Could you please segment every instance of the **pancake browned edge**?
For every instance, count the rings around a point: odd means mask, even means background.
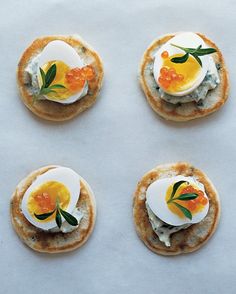
[[[228,72],[221,52],[217,46],[203,34],[197,33],[205,42],[210,47],[216,48],[217,52],[211,55],[217,65],[218,63],[221,69],[218,71],[220,78],[220,84],[214,89],[209,91],[201,106],[197,106],[196,102],[183,103],[175,105],[167,102],[159,97],[159,95],[156,82],[153,75],[153,70],[154,56],[158,49],[170,39],[177,35],[175,34],[166,35],[153,42],[144,53],[140,66],[139,78],[141,86],[149,103],[154,111],[167,120],[178,121],[186,121],[205,116],[218,110],[227,100],[229,91],[229,83]]]
[[[81,187],[80,196],[76,206],[84,215],[78,227],[73,231],[69,233],[50,233],[39,229],[31,224],[23,215],[21,208],[22,199],[26,191],[35,179],[38,176],[46,172],[51,169],[58,167],[56,166],[46,166],[33,172],[20,182],[12,196],[10,210],[12,223],[16,232],[23,242],[31,248],[36,251],[50,253],[58,253],[70,251],[79,248],[86,242],[93,230],[95,224],[96,212],[96,206],[93,194],[88,184],[82,178],[80,183]]]
[[[178,163],[162,165],[158,166],[147,173],[146,173],[138,184],[133,201],[133,213],[134,221],[137,233],[146,246],[154,252],[161,255],[175,255],[192,252],[203,246],[214,233],[218,224],[220,213],[220,203],[216,189],[206,175],[198,169],[185,162],[178,162]],[[200,223],[194,224],[187,228],[171,235],[171,246],[167,247],[161,242],[160,242],[158,237],[153,230],[149,220],[145,204],[146,198],[146,192],[149,185],[160,178],[173,177],[178,175],[191,176],[195,178],[204,185],[206,193],[209,199],[209,210],[207,215]]]
[[[95,103],[98,94],[101,88],[103,79],[103,67],[102,62],[98,54],[86,43],[79,37],[75,36],[45,36],[37,39],[26,49],[21,58],[17,70],[17,81],[21,97],[24,103],[33,113],[42,118],[53,121],[63,121],[71,119],[91,106]],[[87,95],[83,97],[74,103],[65,105],[47,100],[39,100],[35,102],[32,95],[29,90],[29,86],[25,72],[25,69],[33,57],[40,53],[47,44],[54,40],[62,40],[74,48],[86,64],[91,65],[95,71],[95,78],[91,81],[89,81],[89,89]]]

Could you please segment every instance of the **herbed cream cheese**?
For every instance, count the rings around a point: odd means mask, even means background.
[[[39,90],[38,78],[37,78],[38,60],[38,56],[37,56],[30,60],[30,61],[25,69],[25,84],[29,86],[31,86],[31,90],[32,94],[37,94]]]
[[[217,70],[216,65],[212,57],[210,55],[209,60],[209,68],[205,77],[201,84],[192,92],[187,95],[181,96],[173,96],[166,93],[160,88],[158,90],[161,99],[173,104],[183,103],[194,102],[198,102],[202,101],[206,98],[208,91],[209,91],[216,88],[220,83],[220,78]]]
[[[176,96],[170,95],[166,93],[160,88],[158,90],[161,99],[165,100],[165,101],[173,104],[184,103],[193,102],[197,102],[197,103],[204,100],[205,99],[207,95],[209,90],[211,90],[215,88],[220,84],[220,80],[217,68],[215,63],[212,57],[210,55],[209,60],[209,68],[205,77],[201,84],[192,92],[187,95],[181,96]]]
[[[158,218],[152,211],[149,206],[147,202],[146,203],[146,207],[150,223],[154,232],[155,232],[158,237],[160,241],[164,243],[166,247],[170,247],[171,246],[170,237],[172,234],[184,229],[185,229],[192,225],[190,224],[186,224],[178,226],[174,226],[167,224]]]
[[[64,221],[61,226],[60,228],[56,227],[49,230],[48,231],[52,233],[62,232],[63,233],[69,233],[73,231],[78,228],[81,220],[82,220],[83,216],[83,214],[79,209],[75,208],[71,214],[77,219],[78,223],[78,225],[77,226],[73,226],[68,223],[69,222]]]

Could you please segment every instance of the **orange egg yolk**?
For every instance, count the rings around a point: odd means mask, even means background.
[[[201,67],[197,61],[191,55],[186,62],[182,63],[175,63],[171,61],[172,58],[179,57],[184,54],[177,54],[169,56],[167,51],[162,52],[163,66],[160,71],[160,76],[159,74],[158,82],[162,88],[166,89],[170,93],[181,92],[188,89],[192,87],[198,76],[200,72]]]
[[[183,194],[190,193],[194,193],[198,195],[199,196],[192,200],[182,201],[184,200],[174,200],[174,203],[175,202],[186,208],[194,215],[200,212],[208,202],[208,200],[204,195],[203,191],[199,190],[197,186],[187,183],[183,183],[177,190],[174,196],[174,198],[176,198],[181,195]],[[173,202],[169,203],[168,202],[168,207],[171,211],[172,212],[177,215],[181,218],[185,217],[183,213],[179,208],[175,206]],[[173,191],[173,184],[167,189],[166,198],[166,202],[170,199],[172,191]]]
[[[70,201],[70,193],[66,187],[66,186],[59,182],[54,181],[50,181],[43,184],[38,187],[32,192],[31,193],[28,200],[27,207],[30,214],[38,221],[42,222],[46,222],[50,221],[55,218],[55,213],[51,216],[44,220],[39,220],[33,215],[36,214],[43,214],[51,212],[56,209],[56,204],[57,200],[60,206],[64,211],[68,206]]]

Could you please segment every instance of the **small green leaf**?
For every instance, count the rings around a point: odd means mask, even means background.
[[[190,53],[186,53],[185,55],[179,57],[175,57],[170,60],[174,63],[184,63],[188,60],[189,54]]]
[[[37,219],[42,220],[44,220],[51,216],[55,211],[54,209],[52,212],[41,214],[35,214],[34,212],[34,215]]]
[[[50,93],[56,93],[56,91],[54,90],[49,89],[51,88],[43,88],[42,90],[41,88],[39,95],[46,95]]]
[[[59,210],[57,210],[56,215],[56,220],[55,218],[58,227],[60,228],[62,224],[62,220]]]
[[[60,208],[60,212],[61,214],[69,224],[73,226],[77,226],[78,225],[78,221],[77,220],[74,216],[69,213],[65,211]]]
[[[178,197],[173,199],[173,200],[177,200],[188,201],[194,199],[198,197],[198,194],[194,193],[184,193],[186,194],[182,194]]]
[[[48,88],[53,81],[56,75],[56,69],[57,71],[56,64],[53,64],[48,70],[45,77],[45,88]]]
[[[41,67],[39,68],[40,70],[40,72],[42,80],[42,88],[46,87],[45,86],[45,73]]]
[[[188,49],[188,53],[192,54],[196,53],[200,48],[201,50],[202,45],[199,45],[198,47],[194,49],[195,48],[185,48]]]
[[[53,84],[55,85],[50,85],[52,86],[48,87],[48,89],[52,89],[63,88],[65,89],[66,87],[60,84]]]
[[[172,203],[181,210],[185,216],[186,217],[190,219],[191,221],[192,219],[192,215],[190,211],[186,208],[179,204],[175,202]]]
[[[200,48],[201,50],[202,45],[199,45],[196,50],[197,52]]]
[[[196,52],[198,56],[201,56],[211,54],[216,52],[218,51],[214,48],[201,48],[203,49],[198,49]]]
[[[191,52],[191,48],[186,48],[178,45],[172,44],[171,45],[184,51],[187,53],[190,53]],[[195,50],[197,49],[192,49]]]
[[[186,182],[187,181],[182,181],[184,180],[180,181],[179,181],[174,184],[173,187],[172,193],[170,199],[171,200],[174,196],[177,190],[182,184]]]
[[[193,56],[200,65],[202,68],[202,61],[201,60],[196,53],[192,53],[191,55]]]

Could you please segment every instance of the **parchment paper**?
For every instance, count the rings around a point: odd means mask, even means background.
[[[169,1],[165,0],[142,1],[128,0],[124,1],[92,0],[81,1],[51,0],[30,1],[25,0],[17,1],[1,1],[0,16],[1,50],[0,59],[0,124],[1,128],[0,151],[1,172],[0,177],[1,188],[0,207],[0,293],[9,294],[17,293],[84,294],[133,293],[137,294],[178,293],[184,294],[213,293],[236,293],[235,273],[236,269],[236,225],[235,168],[236,154],[235,85],[236,67],[235,18],[236,6],[235,1],[227,0],[198,1],[190,0]],[[158,164],[178,161],[186,160],[205,171],[218,189],[222,204],[222,215],[219,227],[214,236],[202,249],[192,254],[176,257],[161,257],[148,250],[137,237],[132,220],[132,195],[139,180],[143,174]],[[230,97],[226,105],[218,112],[206,118],[186,123],[173,123],[162,120],[150,108],[139,86],[137,76],[139,62],[144,51],[151,42],[160,35],[177,31],[195,31],[204,33],[220,47],[225,57],[232,83]],[[67,254],[52,256],[35,253],[21,243],[11,226],[9,212],[10,197],[18,182],[34,169],[49,164],[58,164],[71,167],[87,180],[95,192],[98,213],[95,230],[88,242],[80,250]],[[27,46],[38,36],[51,34],[79,34],[99,52],[104,62],[105,72],[104,86],[96,104],[80,116],[66,123],[50,123],[37,118],[27,110],[19,98],[16,83],[15,72],[19,58]]]

